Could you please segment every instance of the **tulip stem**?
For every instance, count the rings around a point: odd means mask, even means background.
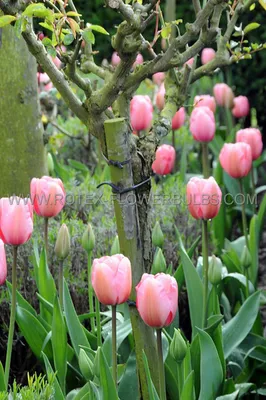
[[[88,254],[88,291],[89,307],[89,311],[90,313],[94,313],[94,307],[93,290],[91,280],[91,276],[92,264],[91,260],[92,258],[91,251],[89,251]],[[91,319],[91,328],[94,334],[96,328],[95,325],[95,320],[93,316]]]
[[[246,245],[248,250],[249,250],[248,232],[247,222],[245,210],[245,202],[243,201],[241,202],[242,216],[242,222],[243,230],[245,238]],[[244,199],[244,195],[243,184],[241,177],[239,180],[240,188],[240,192]]]
[[[255,215],[256,212],[256,199],[255,201],[256,197],[255,190],[256,186],[255,183],[254,168],[252,164],[251,173],[252,189],[252,193],[253,197],[252,202],[253,200],[253,211]]]
[[[209,168],[208,151],[208,143],[204,142],[202,142],[202,158],[203,174],[204,179],[209,178],[210,174]]]
[[[61,310],[63,310],[63,281],[64,277],[63,272],[63,260],[60,260],[59,263],[58,280],[59,299]]]
[[[113,305],[112,308],[112,366],[113,378],[116,388],[117,386],[117,361],[116,342],[116,333],[117,335],[116,328],[116,305]]]
[[[96,316],[97,335],[97,345],[99,348],[102,344],[101,335],[101,329],[100,312],[100,304],[96,296],[95,300]]]
[[[6,358],[5,367],[5,379],[6,387],[8,387],[9,378],[10,370],[11,359],[13,343],[14,332],[15,324],[16,302],[17,279],[17,255],[18,247],[14,245],[13,250],[13,254],[12,275],[12,291],[11,308],[10,321],[8,339]]]
[[[177,373],[178,385],[179,395],[179,399],[181,399],[181,396],[184,382],[183,381],[184,377],[183,379],[183,362],[178,362],[177,365]]]
[[[203,327],[204,329],[207,325],[208,303],[208,270],[209,266],[208,257],[208,221],[206,220],[202,220],[202,248],[203,262],[204,278],[204,282],[203,303]]]
[[[163,359],[162,340],[162,329],[157,329],[157,348],[158,354],[159,372],[159,376],[160,396],[160,400],[166,400],[166,393],[165,378],[164,363]]]
[[[49,219],[45,217],[44,220],[44,238],[45,244],[46,256],[48,260],[48,223]]]

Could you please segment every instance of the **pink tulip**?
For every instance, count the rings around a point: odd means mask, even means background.
[[[52,57],[50,56],[51,61],[53,62],[55,66],[59,69],[61,68],[61,60],[56,56],[57,57]]]
[[[190,214],[196,219],[211,219],[215,217],[218,213],[220,208],[221,203],[222,193],[218,185],[213,177],[206,179],[194,177],[189,180],[187,187],[187,191],[186,189],[188,207]]]
[[[22,245],[30,239],[33,229],[33,208],[30,200],[26,198],[24,199],[14,196],[13,197],[0,199],[0,237],[5,244],[16,246]]]
[[[162,84],[159,89],[157,93],[156,92],[155,101],[157,107],[160,111],[164,108],[165,100],[165,88],[164,84]]]
[[[7,270],[6,259],[6,255],[3,241],[0,238],[0,285],[2,285],[5,283],[7,276]]]
[[[121,60],[117,52],[113,52],[111,60],[111,64],[114,66],[117,66],[120,62]]]
[[[194,106],[197,107],[202,107],[202,106],[210,108],[210,109],[214,114],[216,110],[216,102],[214,97],[209,95],[199,95],[194,97]]]
[[[250,108],[248,98],[245,96],[239,96],[234,98],[234,106],[232,110],[232,114],[237,118],[241,118],[247,116],[249,113]]]
[[[215,50],[211,48],[204,48],[201,54],[201,62],[203,65],[206,64],[211,61],[215,58],[216,54]]]
[[[186,61],[184,65],[188,65],[192,67],[192,66],[194,62],[194,58],[190,58],[190,59]]]
[[[170,145],[164,144],[157,149],[155,156],[155,159],[152,165],[152,168],[153,172],[159,175],[165,175],[169,174],[173,170],[175,163],[176,153],[174,147]]]
[[[190,130],[195,140],[201,142],[207,142],[211,141],[214,137],[216,127],[214,115],[210,108],[206,107],[197,107],[192,110],[190,121]]]
[[[129,259],[121,254],[117,254],[112,256],[105,256],[98,259],[94,259],[92,267],[91,282],[98,299],[102,304],[109,305],[115,305],[123,303],[127,301],[130,295],[132,285],[131,266]]]
[[[176,280],[171,276],[167,274],[161,273],[156,274],[155,276],[150,274],[144,273],[140,282],[136,287],[136,306],[143,321],[151,327],[160,328],[170,325],[175,317],[178,305],[178,288]]]
[[[153,74],[152,79],[154,83],[158,86],[160,86],[163,82],[165,78],[165,73],[163,72],[160,72]]]
[[[224,83],[219,83],[221,84],[216,84],[213,89],[215,99],[218,105],[228,108],[232,108],[233,107],[234,95],[232,90],[228,85]]]
[[[37,79],[39,83],[47,84],[50,80],[49,75],[48,77],[47,73],[41,73],[37,72]]]
[[[133,67],[134,69],[137,65],[142,64],[143,64],[144,60],[142,54],[138,53],[138,54],[135,61],[133,65]]]
[[[30,185],[31,197],[32,203],[33,201],[34,210],[38,215],[46,218],[55,217],[61,211],[65,204],[65,192],[63,184],[60,179],[44,176],[41,179],[33,178]]]
[[[252,165],[252,156],[251,147],[247,143],[240,142],[236,143],[225,143],[220,153],[219,158],[222,167],[232,178],[241,178],[245,176],[250,172]]]
[[[263,147],[262,136],[261,131],[260,133],[259,129],[253,128],[248,128],[240,130],[236,133],[236,141],[239,142],[243,142],[247,143],[251,147],[252,159],[253,160],[255,160],[261,155]]]
[[[173,118],[172,121],[172,130],[176,130],[180,128],[180,127],[184,125],[186,115],[185,108],[183,107],[181,107],[176,113]]]
[[[130,103],[130,115],[131,123],[133,130],[138,131],[149,129],[151,125],[153,117],[153,107],[150,99],[149,96],[137,95],[135,95],[132,99]]]
[[[52,89],[54,88],[52,87],[54,87],[52,82],[50,82],[44,86],[44,90],[48,92],[49,91]]]

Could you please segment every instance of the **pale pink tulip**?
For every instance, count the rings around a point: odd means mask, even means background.
[[[150,99],[149,96],[137,95],[135,95],[132,99],[130,103],[130,117],[131,123],[133,130],[137,131],[146,130],[150,128],[152,122],[153,116],[153,107]]]
[[[191,114],[190,121],[190,130],[195,140],[201,142],[207,142],[211,141],[214,137],[216,127],[214,115],[210,108],[202,106],[203,107],[198,107],[194,108]]]
[[[138,53],[138,54],[135,61],[133,65],[133,69],[134,68],[138,65],[143,64],[144,60],[142,54]]]
[[[214,114],[216,110],[216,102],[214,97],[209,95],[199,95],[194,97],[194,107],[202,107],[202,106],[210,108],[210,109]]]
[[[160,111],[164,108],[165,100],[165,88],[164,84],[162,84],[159,89],[157,93],[156,92],[155,101],[157,107]]]
[[[29,240],[31,236],[33,229],[33,208],[29,198],[21,198],[14,196],[13,197],[0,199],[0,237],[5,244],[16,246],[23,244]]]
[[[219,83],[221,84],[216,84],[213,89],[214,94],[216,102],[219,105],[227,108],[231,108],[233,107],[234,95],[232,90],[228,85],[224,83]]]
[[[244,142],[250,145],[252,154],[252,160],[256,160],[261,154],[263,149],[262,135],[259,129],[255,128],[247,128],[245,129],[239,130],[236,134],[236,141],[239,142]]]
[[[232,114],[237,118],[241,118],[247,116],[249,113],[250,108],[248,98],[245,96],[239,96],[234,98],[234,106],[232,110]]]
[[[114,66],[117,66],[120,62],[121,60],[117,52],[113,52],[111,60],[111,64]]]
[[[48,77],[47,73],[41,73],[37,72],[37,77],[38,83],[47,84],[50,80],[49,75]]]
[[[232,178],[241,178],[245,176],[250,172],[252,165],[252,156],[251,147],[247,143],[240,142],[236,143],[225,143],[220,153],[219,158],[222,167]]]
[[[192,66],[194,62],[194,58],[191,58],[185,62],[185,65],[188,65],[192,67]]]
[[[7,272],[6,255],[4,246],[4,242],[0,239],[0,285],[2,285],[5,283],[7,276]]]
[[[105,256],[98,259],[94,259],[92,269],[91,279],[93,288],[98,299],[102,304],[109,305],[115,305],[123,303],[127,301],[130,295],[132,284],[131,265],[129,259],[121,254],[117,254],[112,256]]]
[[[158,86],[160,86],[163,82],[165,79],[165,73],[163,72],[160,72],[153,74],[152,79],[154,83]]]
[[[175,317],[178,305],[178,287],[175,278],[167,274],[161,273],[154,275],[144,273],[140,282],[136,287],[136,306],[143,321],[151,327],[160,328],[170,325],[173,321]]]
[[[190,214],[196,219],[206,219],[206,220],[214,218],[218,214],[220,207],[221,203],[222,193],[218,185],[213,177],[206,179],[194,177],[189,180],[187,187],[187,191],[186,189],[188,207]]]
[[[158,148],[155,155],[155,159],[152,165],[152,168],[153,172],[159,175],[165,175],[169,174],[173,170],[175,163],[176,153],[174,147],[170,145],[164,144],[159,147]]]
[[[172,121],[172,129],[175,130],[179,129],[180,127],[184,125],[186,115],[185,108],[183,107],[181,107],[176,113],[173,118]]]
[[[201,54],[201,62],[203,65],[206,64],[214,59],[216,54],[215,50],[211,48],[204,48]]]
[[[38,215],[46,218],[55,217],[61,211],[65,204],[65,199],[66,197],[64,187],[62,182],[60,179],[44,176],[41,179],[35,178],[32,179],[30,187],[31,195],[31,199],[33,203],[34,210]]]

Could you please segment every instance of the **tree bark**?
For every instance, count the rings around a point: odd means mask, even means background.
[[[21,196],[29,196],[30,178],[43,176],[46,172],[45,161],[45,151],[43,141],[43,129],[40,117],[40,113],[37,89],[37,80],[36,75],[37,69],[35,59],[29,52],[24,40],[16,36],[14,28],[10,26],[0,29],[0,108],[1,112],[0,125],[0,162],[1,168],[0,191],[0,197],[9,196],[15,194]]]

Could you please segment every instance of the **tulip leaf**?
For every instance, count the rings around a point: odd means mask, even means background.
[[[54,364],[56,369],[58,379],[63,392],[65,392],[65,383],[67,368],[67,334],[65,325],[65,321],[63,317],[62,311],[57,297],[56,295],[54,305],[54,309],[52,325],[52,343]]]
[[[148,362],[144,349],[142,354],[144,365],[147,382],[148,387],[149,399],[150,400],[160,400],[153,383],[151,377]]]
[[[115,383],[113,379],[108,365],[104,354],[101,347],[100,349],[99,347],[99,361],[100,375],[100,379],[102,391],[102,400],[119,400],[118,397]]]
[[[117,340],[116,344],[117,346],[117,350],[118,350],[121,344],[132,331],[132,328],[130,319],[126,320],[117,326]],[[112,334],[113,333],[109,332],[106,338],[102,347],[102,349],[106,358],[108,365],[111,365],[112,359]]]
[[[136,356],[134,352],[132,352],[129,357],[127,361],[125,371],[119,384],[119,392],[118,392],[120,400],[135,400],[136,398],[136,394],[138,390],[138,381],[136,373]]]
[[[35,310],[27,300],[22,296],[18,290],[16,292],[16,301],[19,306],[25,309],[32,314],[32,315],[37,316],[37,314]],[[7,286],[10,297],[11,298],[12,289],[12,285],[10,282],[6,281]]]
[[[43,248],[43,250],[40,257],[38,273],[39,289],[40,295],[46,300],[52,304],[53,304],[56,293],[56,288],[54,280],[49,270],[48,264],[47,263],[47,259],[45,250]],[[42,303],[40,305],[41,315],[50,325],[52,322],[52,317],[51,315],[43,305]]]
[[[228,358],[233,351],[245,338],[250,331],[256,319],[259,310],[260,302],[260,292],[256,292],[250,296],[243,304],[236,315],[228,322],[222,327],[223,339],[224,353],[224,357]]]
[[[264,221],[266,217],[266,194],[265,194],[259,208],[258,212],[259,230],[259,236],[261,236],[262,229],[264,224]]]
[[[46,354],[50,360],[53,356],[51,343],[52,342],[48,341],[44,349],[43,346],[47,337],[48,332],[37,318],[24,308],[17,306],[16,315],[16,321],[19,327],[21,332],[35,356],[40,359],[42,351],[44,350]]]
[[[232,393],[217,397],[216,400],[236,400],[238,398],[239,390],[237,390]]]
[[[253,284],[256,285],[258,275],[259,261],[258,257],[259,247],[259,220],[257,215],[254,215],[251,220],[250,222],[249,241],[249,247],[251,259],[251,267],[249,270],[249,275]]]
[[[64,307],[66,322],[71,341],[72,344],[77,357],[78,359],[81,346],[90,348],[91,347],[76,313],[70,294],[68,288],[66,281],[64,279],[64,292],[63,299]]]
[[[220,209],[217,216],[214,218],[212,223],[213,227],[214,236],[217,242],[220,252],[224,247],[225,236],[226,222],[226,208],[225,203],[223,200],[225,197],[225,189],[221,192],[223,193],[221,202]]]
[[[185,400],[189,399],[192,400],[195,398],[194,389],[194,371],[191,371],[186,380],[184,384],[180,400]]]
[[[210,336],[205,332],[199,329],[198,330],[201,353],[201,383],[199,400],[211,400],[215,399],[218,394],[220,389],[223,382],[223,371],[218,353],[214,343]]]
[[[53,386],[54,390],[54,395],[56,400],[64,400],[65,398],[63,393],[58,382],[57,378],[47,357],[43,352],[42,355],[45,365],[47,378],[50,385],[51,384]]]
[[[181,260],[183,267],[188,295],[190,313],[191,321],[193,336],[194,337],[196,333],[196,328],[201,328],[203,321],[203,314],[202,316],[203,308],[203,285],[197,272],[183,245],[182,240],[180,234],[176,228],[176,230],[178,237],[180,248]]]
[[[5,375],[3,366],[1,360],[0,363],[0,392],[5,392],[6,390]]]

